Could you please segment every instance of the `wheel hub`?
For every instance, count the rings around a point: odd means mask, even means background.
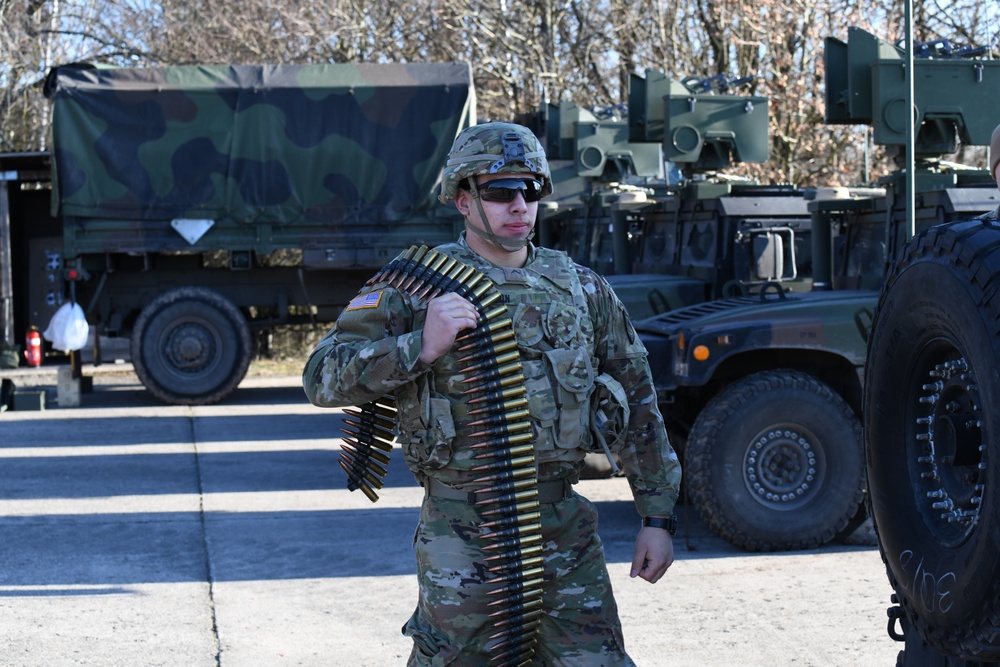
[[[796,428],[787,427],[770,429],[760,433],[752,442],[746,452],[743,468],[744,482],[756,500],[762,504],[780,509],[787,509],[800,504],[809,496],[816,483],[820,466],[816,450],[807,434]]]
[[[919,402],[927,406],[926,415],[917,418],[916,440],[921,444],[916,461],[922,482],[921,491],[929,502],[924,507],[943,531],[947,525],[957,529],[964,538],[978,522],[985,488],[986,450],[981,431],[981,410],[976,379],[964,357],[936,364],[928,373],[931,382],[923,385]]]
[[[181,371],[194,372],[205,366],[214,356],[214,340],[211,334],[205,328],[192,323],[188,323],[177,327],[171,333],[165,347],[166,355],[172,366]]]

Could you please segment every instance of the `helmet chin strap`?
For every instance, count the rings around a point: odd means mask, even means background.
[[[466,229],[486,240],[504,252],[513,253],[525,248],[534,236],[534,228],[526,239],[511,239],[498,237],[493,231],[480,198],[477,184],[474,178],[469,179],[470,190],[486,229],[485,231],[469,223],[467,216],[466,221]]]

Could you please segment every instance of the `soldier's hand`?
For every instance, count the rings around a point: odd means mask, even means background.
[[[422,337],[420,359],[427,363],[433,363],[451,348],[459,332],[465,329],[472,329],[477,326],[479,314],[470,301],[454,293],[450,293],[432,299],[428,302],[427,311]]]
[[[671,535],[668,531],[661,528],[651,527],[643,527],[637,536],[633,561],[629,577],[635,578],[637,576],[651,583],[656,583],[666,572],[674,560],[674,554]]]

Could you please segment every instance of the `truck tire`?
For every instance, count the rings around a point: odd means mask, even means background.
[[[928,644],[945,654],[977,662],[1000,660],[1000,394],[1000,230],[977,220],[934,227],[911,240],[888,278],[876,310],[869,346],[865,386],[866,452],[870,510],[889,579],[906,617]]]
[[[847,403],[836,392],[811,375],[790,369],[755,373],[730,385],[708,403],[691,428],[687,445],[685,473],[692,502],[714,532],[736,546],[747,551],[771,551],[813,548],[827,543],[844,530],[864,501],[864,471],[861,423]]]
[[[131,340],[131,356],[136,373],[143,384],[154,396],[169,404],[200,405],[215,403],[229,395],[244,378],[252,359],[252,341],[247,321],[237,307],[218,293],[204,288],[187,287],[170,290],[158,296],[143,308],[136,322]]]

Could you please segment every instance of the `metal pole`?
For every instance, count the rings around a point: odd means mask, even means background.
[[[8,182],[0,175],[0,326],[2,326],[2,339],[0,339],[0,348],[4,345],[10,346],[14,344],[13,321],[13,287],[11,265],[12,260],[10,214],[9,209]]]
[[[913,51],[914,45],[912,23],[912,0],[905,0],[905,16],[906,74],[907,82],[906,107],[909,111],[909,119],[907,123],[906,148],[907,157],[906,162],[906,219],[907,239],[912,238],[915,234],[915,171],[914,84],[914,66]]]

